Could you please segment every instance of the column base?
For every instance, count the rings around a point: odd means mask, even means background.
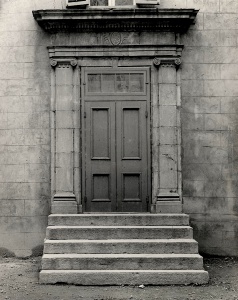
[[[182,213],[182,206],[180,201],[157,201],[156,206],[156,213]]]
[[[173,193],[163,194],[162,193],[157,196],[156,209],[156,213],[182,213],[182,202],[180,201],[180,197],[177,193]]]
[[[77,204],[75,195],[71,193],[59,193],[55,195],[54,194],[53,202],[51,208],[51,213],[54,214],[77,214],[78,212]]]

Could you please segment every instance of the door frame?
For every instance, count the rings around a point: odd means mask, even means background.
[[[143,95],[138,95],[134,93],[133,95],[129,94],[130,100],[127,101],[141,101],[142,99],[146,99],[146,108],[147,114],[146,119],[147,127],[146,138],[147,148],[146,146],[147,152],[146,158],[147,160],[147,194],[146,198],[147,204],[147,212],[151,212],[151,201],[152,197],[151,184],[151,177],[152,173],[151,168],[151,118],[150,120],[151,112],[151,68],[143,66],[129,67],[125,66],[107,67],[86,66],[81,68],[81,86],[80,90],[81,94],[81,133],[81,152],[82,154],[81,159],[82,171],[81,175],[82,199],[83,199],[82,206],[82,212],[86,212],[86,203],[88,200],[86,196],[86,183],[84,182],[86,175],[86,159],[84,159],[86,152],[86,143],[84,133],[86,132],[85,123],[86,110],[85,109],[85,102],[90,99],[95,98],[99,98],[102,102],[105,97],[101,96],[89,95],[85,94],[87,84],[86,81],[86,74],[92,70],[94,72],[99,71],[99,72],[103,71],[108,72],[108,74],[115,72],[121,73],[126,71],[135,73],[142,70],[145,75],[145,84],[146,90]],[[114,95],[114,99],[119,99],[125,96],[124,94],[117,96]],[[111,93],[106,93],[107,98],[110,94]],[[86,213],[94,213],[88,211]],[[135,100],[139,98],[140,100]],[[111,213],[116,213],[116,211]]]
[[[82,198],[81,175],[82,167],[80,159],[81,151],[81,109],[82,101],[80,93],[80,77],[82,67],[90,66],[95,67],[150,67],[151,71],[151,162],[152,178],[151,182],[152,188],[151,213],[180,213],[182,209],[181,136],[181,120],[180,116],[181,100],[181,83],[179,67],[181,63],[182,44],[174,44],[152,45],[151,44],[141,45],[136,44],[131,46],[125,45],[116,46],[112,45],[106,47],[101,45],[79,46],[54,46],[49,48],[50,63],[52,67],[51,72],[51,192],[52,198],[51,209],[52,213],[82,213]]]

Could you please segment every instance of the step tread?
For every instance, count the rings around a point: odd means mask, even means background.
[[[69,244],[73,243],[71,244],[92,243],[117,243],[124,243],[128,244],[128,239],[119,239],[99,240],[82,240],[75,239],[69,240],[53,240],[47,239],[46,241],[45,239],[45,244],[60,244],[62,243]],[[147,243],[145,244],[152,243],[192,243],[197,244],[197,241],[191,238],[192,239],[130,239],[129,241],[130,245],[132,243]]]
[[[43,254],[43,259],[60,258],[201,258],[203,257],[198,254],[123,254],[83,254],[69,253],[65,254]]]
[[[64,283],[80,285],[91,286],[100,286],[131,285],[139,285],[143,283],[145,285],[156,285],[154,286],[164,285],[205,284],[209,281],[209,276],[207,272],[202,269],[198,270],[159,270],[161,269],[153,270],[136,270],[133,269],[129,270],[44,270],[40,272],[40,276],[39,278],[41,283],[46,284]]]
[[[189,274],[197,273],[195,274],[202,273],[207,273],[207,271],[203,270],[191,270],[187,269],[183,270],[157,270],[159,269],[151,270],[115,270],[111,269],[109,270],[41,270],[40,273],[46,273],[44,274],[51,273],[76,273],[80,274],[85,273],[91,274],[89,273],[108,273],[106,274],[115,273],[159,273],[172,274],[179,273],[177,274],[191,273]]]
[[[179,216],[184,217],[188,217],[188,215],[186,214],[160,214],[142,213],[127,213],[129,214],[123,213],[101,213],[95,213],[87,214],[83,213],[85,214],[50,214],[49,217],[79,217],[79,218],[83,217],[87,217],[102,216],[102,217],[107,216],[120,216],[127,217],[142,216],[157,217],[157,218],[164,217],[175,217]]]
[[[173,228],[180,229],[191,229],[192,227],[188,225],[180,226],[170,225],[172,226],[159,226],[161,225],[155,226],[130,226],[132,225],[126,226],[114,226],[116,225],[110,226],[106,225],[106,226],[84,226],[74,226],[76,225],[64,226],[66,225],[58,226],[60,225],[54,226],[51,225],[46,228],[51,229],[75,229],[79,228],[86,229],[102,229],[109,228],[118,229],[122,229],[126,228],[131,229],[143,228],[148,229],[148,228],[155,229],[175,229]]]

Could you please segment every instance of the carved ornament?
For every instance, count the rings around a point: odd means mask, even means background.
[[[57,66],[58,62],[56,60],[52,59],[50,59],[50,65],[54,68]]]

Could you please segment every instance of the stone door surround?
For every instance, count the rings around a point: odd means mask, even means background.
[[[106,48],[102,46],[93,47],[49,47],[50,63],[52,67],[51,80],[51,159],[51,181],[52,203],[52,213],[82,213],[81,180],[81,117],[81,97],[80,86],[84,84],[81,80],[82,67],[103,67],[107,66],[120,67],[139,67],[143,66],[150,67],[151,73],[151,129],[152,195],[151,212],[181,212],[182,207],[181,166],[181,137],[180,114],[180,76],[179,69],[182,45],[160,46],[138,46],[133,47],[123,46],[117,47],[113,46]]]
[[[182,211],[182,183],[181,160],[181,129],[180,118],[181,96],[180,69],[182,51],[183,47],[180,43],[180,33],[185,32],[194,21],[198,11],[193,9],[127,8],[116,7],[112,8],[104,8],[93,8],[78,10],[43,10],[33,11],[34,18],[43,29],[51,34],[76,32],[83,37],[86,32],[97,38],[102,35],[101,42],[88,45],[74,46],[59,46],[49,47],[50,63],[52,67],[51,76],[51,177],[52,213],[82,213],[81,174],[81,117],[81,91],[80,87],[84,84],[81,80],[82,67],[150,67],[151,78],[150,82],[151,86],[151,160],[152,194],[151,213],[178,213]],[[141,41],[135,40],[131,43],[126,36],[131,32],[143,37]],[[172,33],[173,39],[164,39],[166,32]],[[152,44],[151,39],[156,39]]]

